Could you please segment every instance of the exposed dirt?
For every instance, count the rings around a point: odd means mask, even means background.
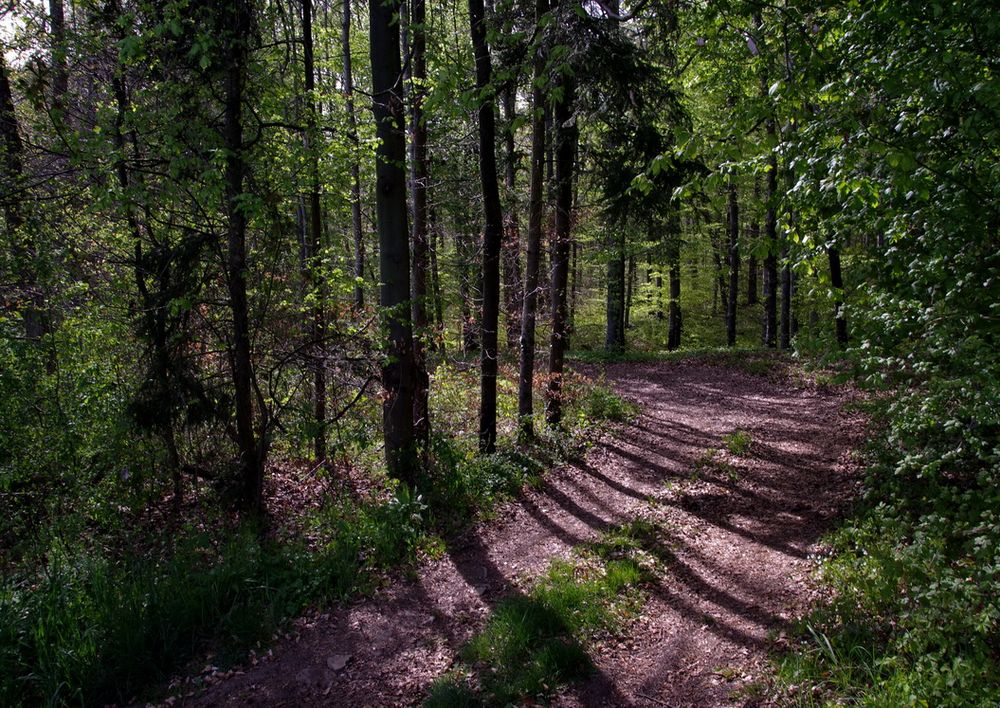
[[[594,647],[595,676],[555,697],[552,703],[567,706],[692,706],[753,705],[757,700],[747,686],[767,676],[767,649],[783,642],[783,631],[815,598],[807,580],[820,534],[851,498],[853,485],[850,451],[864,429],[862,417],[841,411],[847,393],[789,382],[786,377],[749,375],[739,369],[691,361],[677,364],[613,365],[605,369],[608,382],[643,405],[643,413],[634,424],[606,432],[581,462],[555,470],[542,486],[502,511],[497,522],[472,530],[450,546],[443,558],[426,566],[415,580],[400,583],[367,600],[299,623],[299,630],[254,665],[186,700],[192,705],[317,705],[378,706],[419,704],[431,682],[450,667],[460,646],[480,627],[499,598],[526,589],[555,557],[568,557],[572,548],[608,528],[641,516],[660,519],[671,529],[673,544],[664,550],[666,571],[626,637]],[[739,428],[748,432],[753,442],[741,457],[727,452],[721,438]]]

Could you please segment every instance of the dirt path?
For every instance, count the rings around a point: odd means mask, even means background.
[[[266,661],[205,691],[192,704],[385,706],[419,704],[430,682],[449,668],[458,649],[481,626],[499,597],[528,587],[554,557],[567,557],[575,545],[638,516],[655,517],[669,524],[675,539],[667,569],[627,639],[596,647],[594,678],[559,695],[552,702],[567,706],[710,706],[754,703],[745,687],[766,673],[767,649],[791,620],[804,612],[812,596],[806,581],[820,532],[842,508],[851,490],[849,452],[859,434],[861,419],[841,412],[843,395],[748,374],[737,369],[692,362],[676,364],[608,366],[606,377],[620,392],[644,404],[637,422],[600,438],[583,462],[552,472],[541,489],[510,505],[495,523],[468,533],[415,579],[310,623],[293,639],[280,644]],[[739,458],[726,452],[721,437],[738,429],[750,432],[751,450]],[[705,456],[708,448],[723,449],[710,463]]]

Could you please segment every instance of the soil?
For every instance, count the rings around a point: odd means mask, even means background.
[[[426,565],[413,580],[402,580],[373,597],[325,614],[305,618],[265,656],[184,701],[189,705],[289,705],[388,706],[420,704],[431,682],[451,667],[461,646],[480,628],[499,598],[526,590],[554,558],[568,557],[573,548],[609,528],[643,516],[667,525],[672,540],[664,573],[650,589],[646,606],[624,635],[598,643],[591,651],[596,669],[591,679],[565,689],[551,700],[558,706],[695,706],[758,705],[763,699],[756,690],[770,675],[769,653],[782,647],[786,630],[818,599],[809,581],[823,533],[850,502],[856,485],[851,453],[863,430],[863,418],[842,409],[850,391],[822,387],[774,373],[764,376],[703,360],[668,364],[615,364],[602,370],[609,384],[641,405],[642,413],[633,423],[605,431],[581,460],[553,471],[541,485],[500,511],[496,521],[473,529],[449,544],[443,557]],[[741,455],[730,454],[721,438],[738,429],[750,433],[750,448]]]

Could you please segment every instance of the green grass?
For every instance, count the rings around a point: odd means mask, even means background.
[[[731,433],[723,436],[722,441],[731,454],[738,456],[742,456],[748,452],[752,444],[752,438],[749,432],[741,429],[737,429]]]
[[[586,677],[593,669],[587,650],[588,643],[600,632],[615,632],[642,607],[641,584],[650,577],[657,562],[655,553],[645,549],[660,539],[660,529],[646,522],[637,522],[607,533],[595,542],[581,547],[573,561],[556,560],[529,594],[507,597],[497,605],[483,630],[469,641],[460,654],[463,665],[435,682],[425,706],[502,706],[550,696],[561,686]]]

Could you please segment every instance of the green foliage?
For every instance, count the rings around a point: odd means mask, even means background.
[[[738,429],[733,432],[723,436],[722,441],[730,453],[736,456],[741,456],[748,452],[752,443],[752,438],[749,432],[741,429]]]

